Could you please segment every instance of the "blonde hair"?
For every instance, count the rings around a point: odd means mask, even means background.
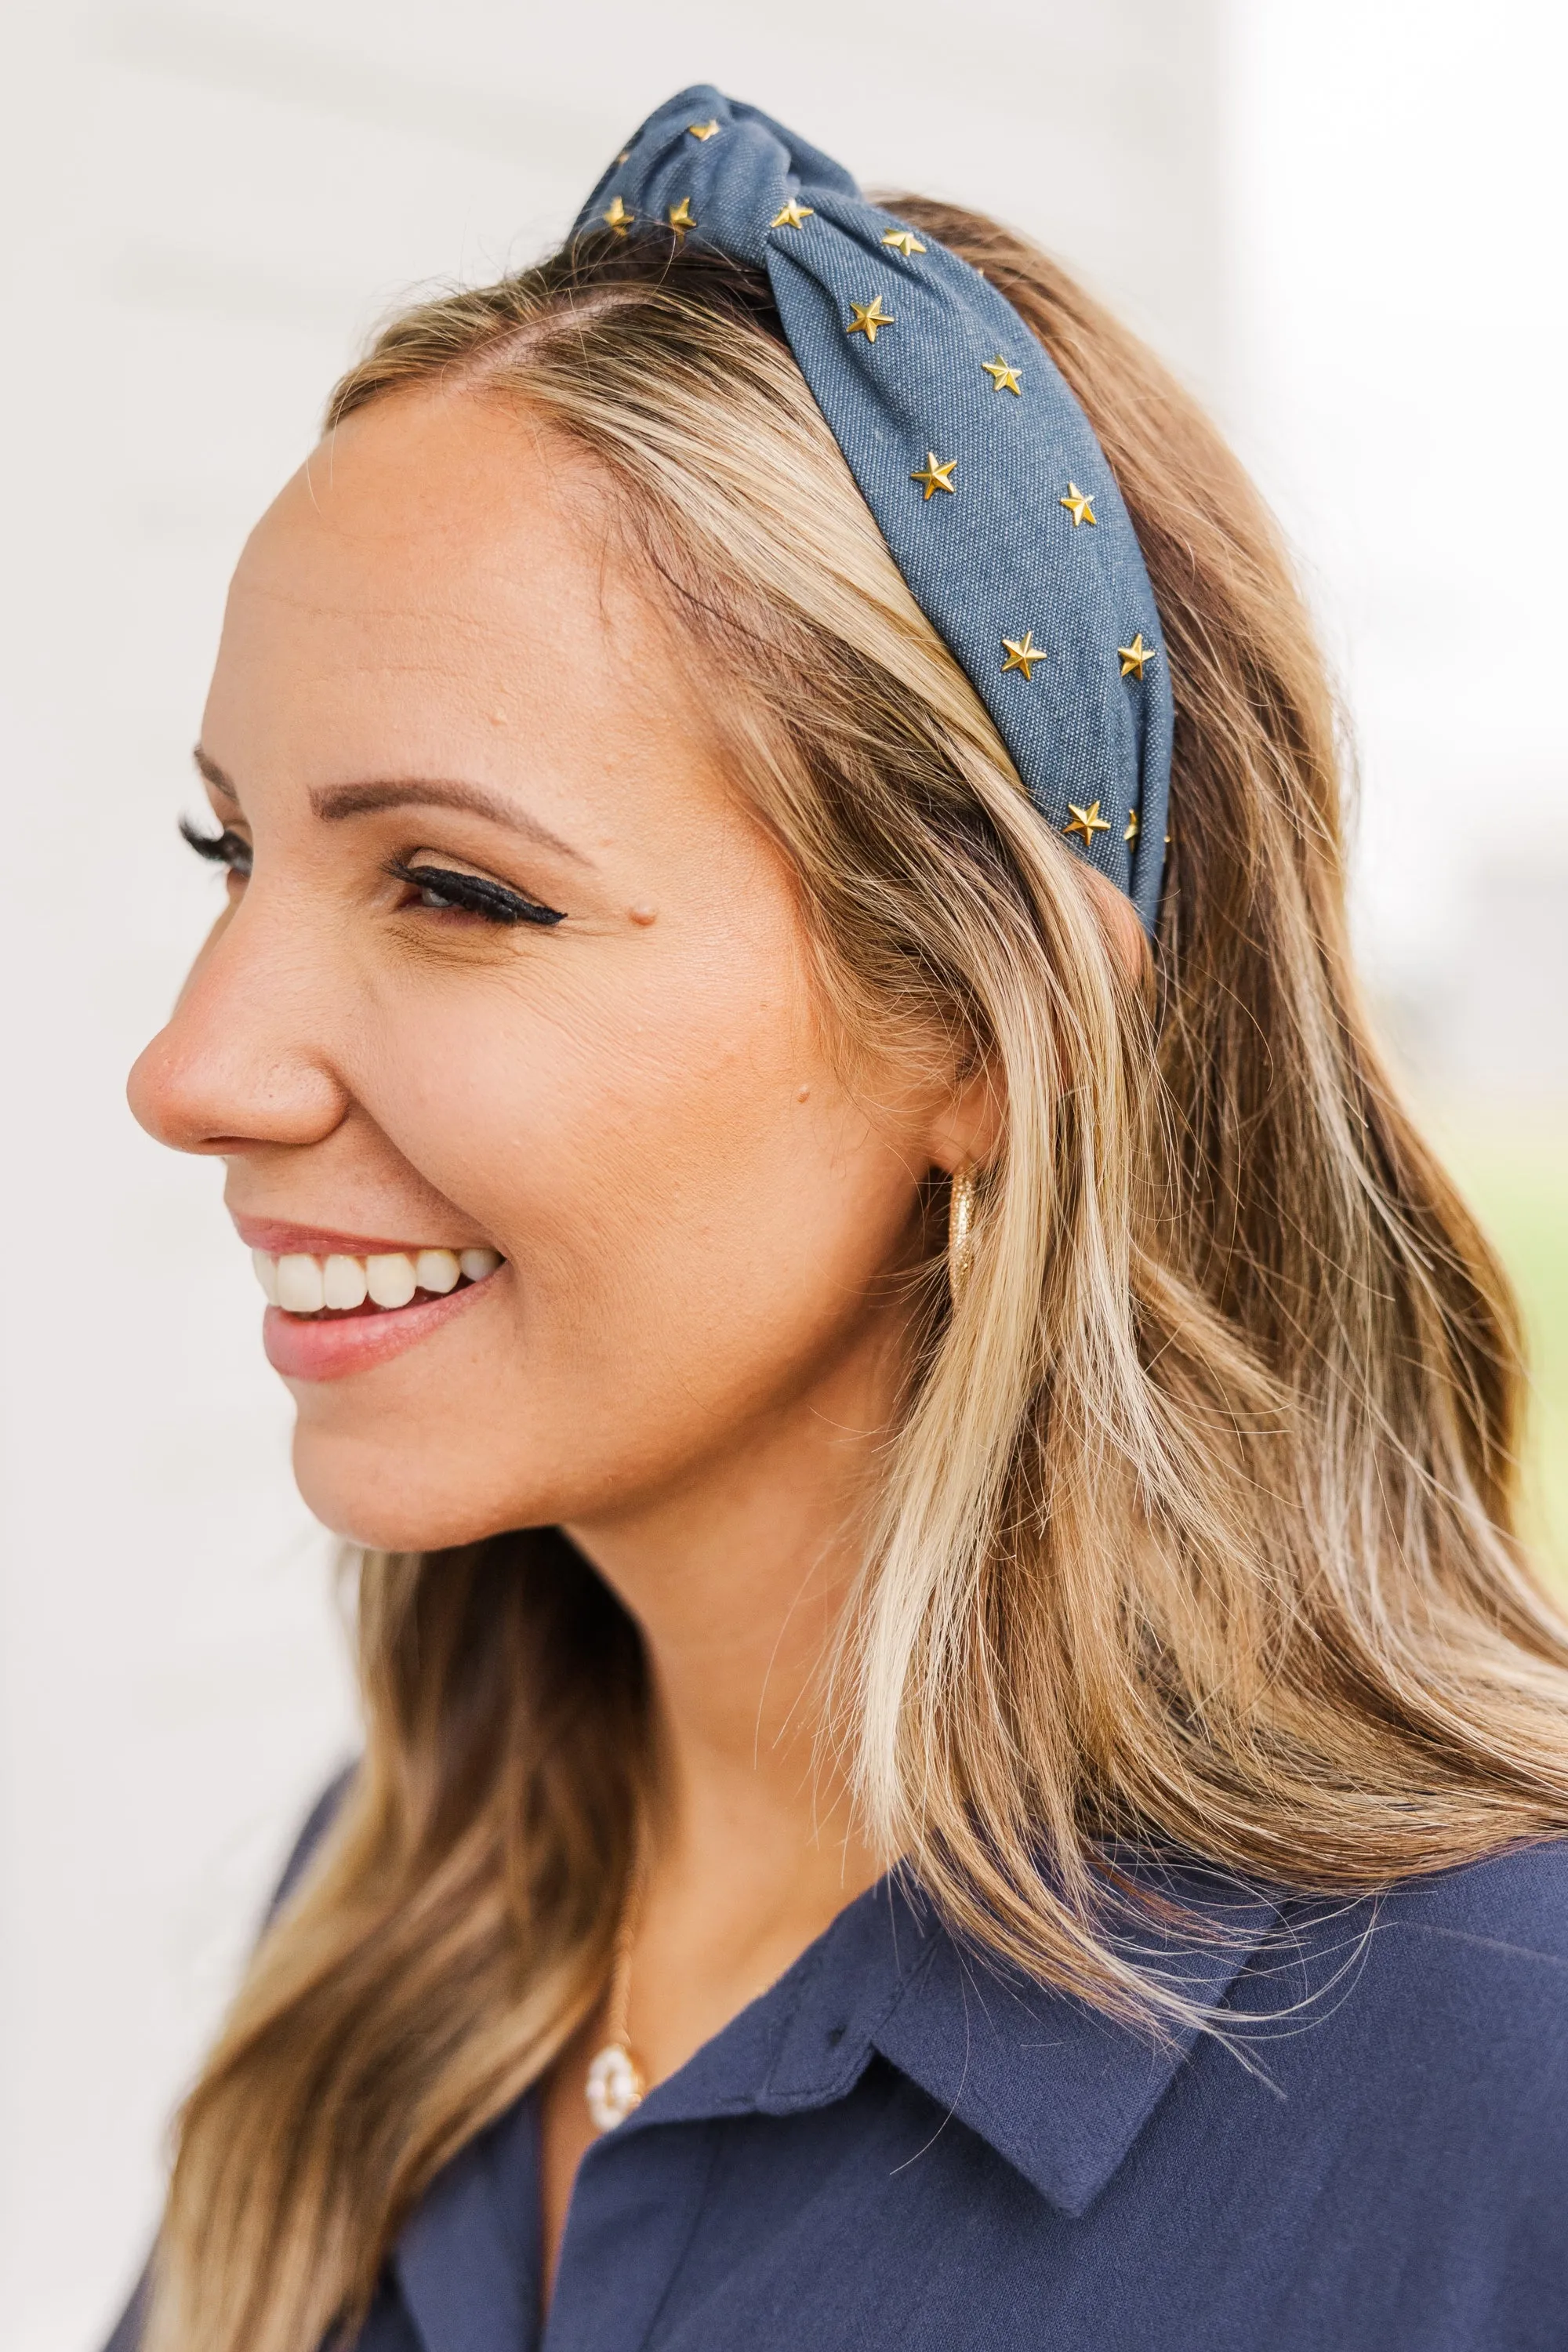
[[[798,868],[826,998],[845,1023],[946,1047],[994,1076],[1004,1134],[980,1190],[973,1276],[947,1311],[935,1196],[917,1300],[918,1358],[836,1687],[868,1831],[982,1946],[1124,2018],[1171,2013],[1181,1996],[1141,1970],[1105,1908],[1107,1841],[1173,1848],[1231,1874],[1322,1892],[1368,1889],[1568,1828],[1568,1633],[1531,1578],[1513,1532],[1520,1383],[1515,1312],[1491,1253],[1402,1109],[1372,1042],[1346,949],[1335,710],[1287,564],[1255,494],[1210,427],[1148,353],[1024,241],[970,214],[902,196],[894,209],[985,271],[1047,347],[1090,415],[1136,524],[1158,600],[1177,711],[1169,874],[1155,958],[1141,987],[1127,977],[1084,871],[1032,811],[975,693],[910,598],[779,334],[761,280],[668,244],[589,244],[497,286],[430,302],[395,321],[333,395],[328,428],[383,399],[416,394],[507,402],[599,466],[628,550],[674,599],[695,660],[731,680],[737,779]],[[303,2352],[364,2309],[399,2224],[439,2166],[546,2070],[601,1996],[652,1747],[641,1637],[597,1575],[560,1536],[531,1532],[429,1557],[368,1558],[360,1582],[365,1757],[325,1851],[266,1937],[182,2121],[148,2338],[153,2352]]]

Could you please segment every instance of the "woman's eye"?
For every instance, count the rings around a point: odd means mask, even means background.
[[[252,867],[252,847],[249,842],[227,826],[216,835],[205,834],[186,819],[181,818],[179,828],[183,838],[198,856],[208,861],[226,867],[230,873],[242,878],[249,877]]]
[[[479,916],[486,921],[504,925],[525,923],[550,927],[564,919],[563,912],[550,908],[486,877],[426,863],[412,864],[394,860],[386,871],[418,893],[415,904],[433,910],[454,911]]]

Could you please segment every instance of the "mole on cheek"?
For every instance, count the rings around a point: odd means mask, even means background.
[[[652,924],[657,919],[657,909],[647,904],[638,904],[629,908],[629,917],[632,921],[645,927]]]

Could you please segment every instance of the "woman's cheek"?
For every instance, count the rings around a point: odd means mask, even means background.
[[[500,1240],[521,1214],[520,1244],[541,1219],[565,1233],[580,1222],[618,1227],[634,1202],[646,1217],[690,1186],[738,1179],[760,1149],[769,1150],[781,1110],[815,1075],[800,1071],[795,1025],[754,971],[721,953],[689,962],[607,951],[598,968],[552,986],[550,971],[521,977],[511,1001],[494,991],[396,1024],[385,1041],[388,1091],[405,1098],[401,1115],[389,1100],[378,1115],[408,1158]],[[540,942],[542,959],[557,944]]]

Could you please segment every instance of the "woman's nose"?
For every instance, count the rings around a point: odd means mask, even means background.
[[[323,1046],[326,985],[280,939],[242,905],[199,955],[167,1025],[148,1044],[130,1073],[127,1093],[134,1117],[152,1136],[173,1149],[194,1153],[227,1154],[272,1146],[304,1146],[321,1140],[339,1126],[350,1099]]]

